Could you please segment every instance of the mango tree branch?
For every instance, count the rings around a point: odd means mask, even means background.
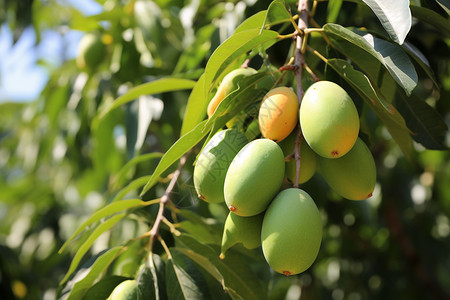
[[[308,6],[308,0],[299,0],[298,7],[299,14],[298,27],[302,32],[302,34],[299,33],[296,37],[296,48],[294,56],[295,60],[296,69],[295,71],[297,83],[297,93],[299,104],[300,106],[304,93],[302,83],[302,76],[303,68],[305,64],[303,52],[304,48],[304,44],[306,37],[304,33],[308,26],[308,19],[309,15]],[[296,178],[294,183],[294,187],[298,188],[298,184],[301,162],[300,150],[300,146],[302,141],[302,135],[300,126],[299,125],[298,133],[296,138],[294,151],[294,155],[296,162]]]
[[[161,198],[157,215],[154,224],[149,232],[150,240],[151,238],[150,245],[150,249],[152,249],[154,241],[158,238],[160,225],[164,220],[164,215],[163,215],[166,204],[170,203],[171,196],[176,183],[181,173],[181,171],[186,162],[188,156],[190,152],[181,157],[177,170],[174,172],[170,182],[164,194]]]

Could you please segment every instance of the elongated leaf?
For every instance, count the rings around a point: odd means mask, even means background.
[[[447,37],[450,37],[450,20],[448,17],[447,19],[443,17],[439,14],[430,9],[423,7],[411,5],[411,11],[413,16],[418,19],[433,26],[436,29]]]
[[[270,4],[267,10],[266,18],[264,22],[264,27],[278,24],[286,22],[290,22],[293,20],[292,16],[288,11],[285,6],[284,2],[280,0],[275,0],[270,3]]]
[[[127,185],[118,192],[112,200],[111,202],[115,202],[123,200],[123,199],[127,194],[131,192],[139,189],[143,187],[148,182],[151,177],[151,175],[147,175],[149,176],[143,176],[133,180]]]
[[[211,56],[207,64],[205,71],[205,81],[204,85],[205,89],[205,96],[207,99],[210,92],[223,72],[241,56],[259,46],[270,41],[275,41],[278,36],[278,32],[267,30],[251,29],[253,30],[248,30],[234,34],[222,43],[214,52]]]
[[[384,102],[377,94],[373,88],[368,78],[364,74],[359,71],[355,70],[351,64],[344,60],[338,59],[329,59],[327,62],[340,76],[350,84],[353,88],[365,101],[374,111],[386,127],[407,158],[411,159],[412,144],[412,140],[404,119],[396,109],[392,105],[384,103]]]
[[[174,299],[193,300],[197,299],[201,300],[209,298],[205,294],[202,288],[204,285],[199,281],[195,271],[191,268],[189,271],[184,268],[181,259],[180,255],[175,252],[171,252],[173,256],[167,260],[166,267],[166,275],[167,289],[168,299]]]
[[[417,74],[411,62],[406,54],[402,52],[401,47],[396,47],[388,42],[381,40],[370,35],[367,35],[367,40],[361,36],[361,31],[355,30],[355,32],[336,24],[327,24],[323,27],[332,44],[332,46],[345,55],[350,59],[367,74],[373,83],[377,81],[380,70],[380,66],[388,71],[395,80],[405,91],[409,95],[415,87],[417,83]]]
[[[180,137],[184,135],[193,129],[199,123],[205,118],[206,114],[206,110],[208,105],[208,101],[205,96],[204,89],[204,79],[206,75],[202,74],[193,89],[189,97],[186,108],[183,120]]]
[[[118,246],[110,249],[97,258],[94,263],[89,269],[84,271],[85,276],[77,281],[73,286],[66,300],[82,299],[88,290],[94,283],[97,278],[103,273],[119,254],[123,248],[122,246]]]
[[[130,199],[126,200],[115,202],[108,205],[96,212],[83,223],[76,231],[63,245],[59,251],[59,253],[62,253],[70,242],[73,240],[80,234],[89,226],[97,222],[106,217],[112,216],[113,215],[124,210],[136,207],[148,205],[148,202],[143,201],[139,199]]]
[[[428,76],[433,82],[436,88],[439,89],[439,87],[432,69],[427,58],[421,53],[419,49],[418,49],[413,45],[405,41],[402,46],[403,48],[425,72]]]
[[[412,21],[411,12],[409,8],[409,0],[398,0],[394,1],[390,0],[363,0],[373,11],[378,18],[385,29],[394,41],[399,44],[403,43],[411,27]]]
[[[188,235],[182,234],[176,238],[177,251],[181,251],[195,261],[223,285],[225,289],[233,299],[265,299],[267,292],[266,286],[258,278],[248,267],[248,265],[244,263],[237,263],[232,260],[226,260],[226,262],[219,259],[219,249],[216,251],[212,248],[206,245],[200,243]],[[180,250],[184,248],[190,250]],[[204,256],[201,258],[197,255]],[[210,262],[208,263],[205,259],[206,259]]]
[[[197,125],[194,129],[190,131],[178,139],[172,146],[165,154],[162,158],[151,177],[143,189],[141,193],[142,198],[148,190],[158,181],[160,175],[165,171],[175,162],[179,159],[199,142],[204,137],[208,134],[208,131],[202,131],[203,127],[206,122],[206,120]]]
[[[75,255],[65,276],[61,281],[60,285],[64,284],[73,272],[78,266],[79,263],[84,255],[89,249],[95,241],[101,234],[105,232],[111,228],[124,217],[126,216],[125,212],[120,214],[117,214],[108,219],[104,222],[99,225],[91,234],[88,238],[78,250]]]
[[[102,110],[100,114],[100,119],[104,117],[108,113],[116,108],[137,98],[142,95],[158,94],[159,93],[175,91],[179,90],[190,89],[194,87],[196,82],[191,80],[178,78],[163,78],[154,81],[139,85],[131,89],[126,93],[118,98],[110,105]]]
[[[144,299],[153,300],[159,299],[159,296],[157,297],[155,286],[156,286],[153,273],[151,269],[148,265],[148,263],[147,263],[140,266],[136,280],[138,285],[138,291],[140,298],[140,299]]]
[[[437,150],[449,150],[445,143],[445,139],[448,128],[445,122],[435,109],[431,107],[424,101],[420,99],[415,95],[408,97],[399,91],[396,95],[396,106],[405,118],[405,122],[413,133],[412,138],[428,149]]]
[[[341,8],[343,0],[333,0],[335,1],[330,1],[328,2],[327,11],[327,23],[335,23],[339,14],[339,12]]]
[[[157,159],[161,158],[164,154],[165,153],[156,152],[152,152],[154,153],[149,153],[140,155],[135,157],[126,163],[116,175],[114,176],[113,181],[111,185],[113,189],[116,189],[121,182],[124,181],[127,174],[133,167],[140,163],[155,159]]]
[[[450,1],[448,0],[436,0],[436,1],[445,11],[449,16],[450,14]]]
[[[245,31],[255,29],[263,29],[264,22],[266,18],[267,10],[263,10],[251,16],[245,20],[235,29],[234,34]]]

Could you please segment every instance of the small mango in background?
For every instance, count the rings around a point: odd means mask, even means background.
[[[313,151],[319,155],[326,158],[337,158],[346,154],[353,146],[358,136],[360,125],[359,116],[356,108],[352,100],[345,90],[335,83],[328,81],[319,81],[310,86],[305,93],[300,106],[299,115],[302,132],[305,139]]]
[[[353,148],[347,154],[340,158],[334,159],[328,159],[319,157],[319,172],[323,177],[327,183],[336,193],[345,198],[352,200],[362,200],[371,197],[373,191],[376,183],[376,166],[372,155],[369,149],[363,141],[359,138],[358,138]]]
[[[230,212],[228,215],[224,225],[224,229],[223,233],[220,258],[224,259],[227,250],[238,243],[242,243],[245,248],[250,249],[255,249],[261,245],[261,230],[264,213],[259,214],[254,216],[246,217],[242,217]]]
[[[213,98],[211,99],[207,108],[207,112],[209,119],[213,115],[218,106],[226,96],[235,90],[239,88],[239,82],[244,78],[257,73],[257,71],[252,68],[241,68],[234,70],[229,73],[224,77],[217,90]]]
[[[205,146],[198,158],[194,169],[193,176],[194,186],[199,198],[207,202],[214,203],[219,203],[224,201],[224,183],[226,174],[229,167],[236,154],[247,144],[247,139],[243,133],[237,130],[232,129],[228,129],[217,132]]]

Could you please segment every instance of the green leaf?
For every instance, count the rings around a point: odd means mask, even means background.
[[[396,95],[396,105],[398,109],[402,114],[408,127],[413,133],[412,138],[428,149],[437,150],[449,150],[445,143],[445,140],[448,129],[448,127],[445,122],[436,110],[431,107],[424,101],[420,99],[414,94],[409,97],[399,91]]]
[[[407,35],[410,30],[412,22],[411,12],[409,8],[409,0],[398,0],[394,1],[390,0],[363,0],[372,10],[378,18],[385,29],[393,40],[399,44],[403,43]]]
[[[159,299],[159,297],[157,298],[155,287],[155,282],[153,274],[151,268],[148,266],[149,262],[146,262],[148,263],[142,265],[139,269],[138,274],[136,279],[138,287],[138,291],[140,299],[149,299],[147,300]]]
[[[245,31],[255,29],[262,29],[266,18],[267,10],[263,10],[251,16],[245,20],[235,29],[234,34]]]
[[[369,76],[373,83],[377,80],[380,70],[380,65],[387,70],[399,85],[404,89],[407,94],[411,94],[417,83],[417,76],[414,67],[408,57],[400,47],[386,41],[376,38],[369,34],[364,33],[366,38],[362,37],[363,32],[356,30],[354,32],[339,25],[335,24],[326,24],[323,28],[326,34],[329,38],[333,47],[353,61],[359,67]]]
[[[162,78],[157,80],[139,85],[131,89],[126,93],[118,98],[100,112],[99,119],[103,118],[107,114],[111,111],[118,107],[122,105],[138,98],[139,96],[144,95],[157,94],[167,92],[175,91],[179,90],[190,89],[194,87],[196,82],[191,80],[178,78]]]
[[[336,0],[332,1],[329,1],[327,7],[327,23],[335,23],[338,17],[343,1],[344,0]]]
[[[113,275],[114,276],[107,277],[101,280],[92,286],[86,293],[83,298],[83,300],[90,300],[107,299],[117,285],[118,285],[123,281],[128,280],[129,278],[121,276],[117,276]]]
[[[272,1],[267,10],[266,18],[264,21],[264,29],[268,26],[274,25],[282,23],[289,22],[293,21],[293,18],[286,8],[284,1],[279,0],[275,0],[273,1]]]
[[[205,71],[205,81],[204,85],[205,91],[205,97],[208,98],[210,92],[224,71],[231,65],[241,56],[261,45],[270,41],[277,41],[278,33],[274,31],[266,30],[253,29],[233,34],[218,47],[216,49],[208,61]]]
[[[91,267],[83,271],[83,275],[86,275],[82,278],[77,278],[77,282],[73,286],[70,291],[66,299],[67,300],[78,299],[82,299],[88,290],[94,283],[99,276],[103,274],[110,264],[113,262],[123,249],[122,245],[110,249],[97,258]]]
[[[374,111],[386,127],[407,158],[411,159],[412,144],[412,140],[404,119],[396,109],[391,105],[386,103],[377,94],[369,80],[363,73],[354,69],[353,66],[346,61],[341,59],[330,59],[326,62],[357,92]]]
[[[181,251],[195,261],[223,285],[225,289],[233,299],[265,299],[267,296],[267,288],[259,278],[249,268],[249,266],[241,261],[230,260],[226,259],[223,261],[219,259],[219,249],[215,250],[208,246],[200,243],[188,235],[183,234],[176,237],[177,251]]]
[[[121,183],[125,180],[127,175],[130,170],[131,169],[140,163],[163,157],[164,153],[156,152],[152,152],[154,153],[149,153],[140,155],[135,157],[127,162],[121,169],[118,173],[114,175],[111,185],[112,189],[115,189],[119,187]]]
[[[416,62],[428,76],[433,82],[436,88],[439,89],[439,86],[437,82],[433,71],[426,57],[413,45],[406,41],[405,41],[402,46],[402,47]]]
[[[117,214],[108,219],[99,225],[91,234],[78,250],[75,255],[65,276],[61,281],[60,285],[64,284],[76,268],[84,255],[89,249],[95,241],[100,235],[114,226],[119,221],[126,216],[126,213],[120,213],[122,214]]]
[[[443,17],[439,14],[430,9],[423,7],[411,5],[410,10],[411,8],[412,15],[416,18],[424,22],[429,24],[442,33],[445,37],[450,37],[450,20],[448,17],[447,19]]]
[[[180,255],[175,252],[171,251],[171,256],[168,260],[166,264],[166,275],[167,291],[168,299],[182,299],[189,300],[200,299],[198,300],[208,299],[204,292],[204,285],[198,278],[198,273],[190,267],[188,271],[183,266],[184,264]]]
[[[205,97],[204,88],[204,80],[205,76],[206,75],[202,74],[193,89],[189,97],[183,119],[180,137],[184,135],[190,131],[204,119],[206,115],[206,110],[208,105],[208,101]]]
[[[162,158],[149,180],[143,189],[141,193],[142,198],[148,190],[158,181],[160,175],[165,171],[175,162],[179,159],[199,142],[203,138],[208,134],[208,131],[202,131],[203,126],[206,122],[206,120],[197,125],[194,129],[190,131],[178,139],[168,150]]]
[[[63,252],[69,243],[82,233],[87,227],[97,222],[106,217],[112,216],[113,215],[124,210],[136,207],[144,206],[148,205],[148,202],[143,201],[139,199],[127,199],[129,200],[118,201],[110,204],[104,207],[96,212],[85,221],[83,223],[76,231],[63,245],[60,249],[59,254]]]
[[[151,177],[151,175],[147,175],[149,176],[143,176],[136,179],[132,181],[118,192],[115,196],[111,201],[111,202],[124,201],[126,201],[122,199],[129,193],[133,191],[141,188],[148,182]]]

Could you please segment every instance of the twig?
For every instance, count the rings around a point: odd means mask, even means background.
[[[163,215],[166,204],[170,203],[171,196],[176,183],[181,173],[181,171],[186,162],[188,155],[191,153],[189,152],[181,157],[177,170],[173,174],[172,178],[164,194],[161,198],[157,215],[154,223],[150,231],[149,230],[149,235],[151,239],[150,249],[152,249],[154,242],[158,236],[159,230],[161,223],[164,219],[164,215]]]
[[[296,36],[296,47],[294,56],[295,58],[295,64],[297,67],[295,71],[297,83],[297,93],[299,105],[300,105],[304,94],[302,83],[302,76],[303,68],[305,64],[303,53],[306,36],[300,34]],[[298,21],[298,28],[304,32],[308,26],[308,19],[309,15],[308,6],[308,0],[299,0],[298,7],[299,15],[300,17]],[[294,151],[294,155],[296,162],[296,179],[294,183],[294,187],[298,188],[298,182],[300,170],[301,162],[300,148],[301,140],[302,135],[300,126],[299,125],[298,133],[296,138]]]

